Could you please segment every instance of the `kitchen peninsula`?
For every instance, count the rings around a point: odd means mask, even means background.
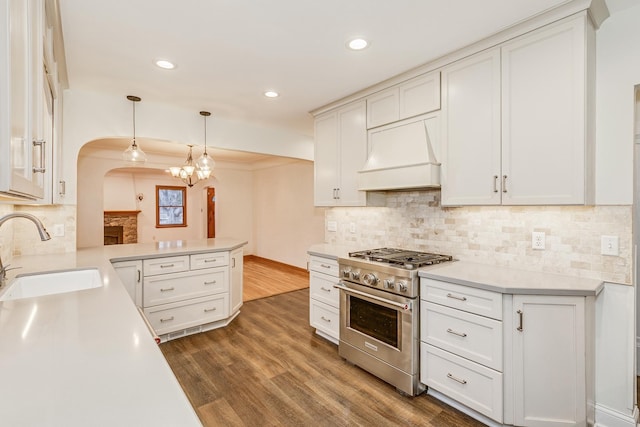
[[[201,425],[199,420],[164,358],[111,262],[144,261],[187,256],[194,266],[203,254],[227,254],[241,252],[246,242],[238,239],[218,239],[178,241],[99,247],[68,253],[15,257],[12,262],[9,280],[19,275],[71,269],[98,268],[104,285],[94,289],[0,302],[0,368],[3,374],[0,390],[5,397],[0,404],[3,425]]]

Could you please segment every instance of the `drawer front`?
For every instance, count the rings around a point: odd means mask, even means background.
[[[336,277],[339,277],[339,271],[338,264],[337,260],[330,259],[314,256],[310,257],[309,267],[310,271],[314,271],[329,275]]]
[[[332,337],[334,337],[337,341],[339,338],[339,309],[315,300],[310,300],[310,325]]]
[[[421,299],[476,314],[499,320],[502,320],[502,294],[495,292],[485,290],[446,282],[427,278],[421,278],[420,285],[420,291]]]
[[[212,253],[206,253],[190,255],[190,266],[191,270],[203,269],[208,268],[224,266],[229,266],[229,252],[214,252]]]
[[[144,313],[158,336],[159,335],[179,330],[225,319],[228,317],[228,309],[229,305],[228,294],[225,293],[211,297],[190,300],[186,303],[183,302],[163,305],[144,309]]]
[[[143,268],[144,276],[150,276],[169,273],[173,273],[187,271],[189,270],[189,255],[180,256],[149,259],[143,260]]]
[[[143,290],[143,306],[147,307],[210,295],[217,294],[228,291],[228,268],[223,267],[213,269],[201,270],[194,272],[177,273],[148,277],[144,277]]]
[[[332,276],[322,274],[312,271],[310,274],[310,298],[316,300],[323,302],[336,308],[339,308],[339,290],[333,287],[338,281],[338,279]]]
[[[503,350],[502,322],[436,304],[423,301],[421,305],[421,340],[427,343],[448,351],[498,371],[503,371]]]
[[[421,343],[420,371],[420,379],[422,383],[498,422],[503,422],[503,395],[502,374],[500,373],[424,343]]]

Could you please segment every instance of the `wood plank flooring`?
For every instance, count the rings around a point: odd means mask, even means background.
[[[229,326],[161,344],[160,348],[205,426],[398,426],[473,427],[484,425],[425,394],[412,398],[400,395],[393,387],[339,357],[337,346],[316,335],[309,325],[309,290],[305,289],[247,302],[243,305],[240,314]]]
[[[309,284],[309,273],[303,269],[267,259],[249,255],[244,257],[243,275],[243,301],[249,301],[295,290],[308,288]]]

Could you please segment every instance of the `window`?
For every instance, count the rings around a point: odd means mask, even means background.
[[[177,227],[186,227],[186,187],[170,186],[156,186],[156,228]]]

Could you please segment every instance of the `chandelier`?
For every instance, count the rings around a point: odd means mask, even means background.
[[[144,164],[147,160],[146,155],[142,150],[136,143],[135,129],[135,103],[141,101],[140,97],[130,95],[126,98],[132,102],[133,110],[133,137],[131,145],[123,152],[123,160],[134,165],[139,164]]]
[[[191,187],[201,180],[208,179],[211,175],[216,162],[207,154],[206,127],[206,119],[211,113],[206,111],[201,111],[200,115],[204,117],[204,141],[205,145],[203,154],[194,163],[192,152],[193,145],[188,145],[189,149],[185,163],[181,166],[170,167],[169,170],[172,176],[182,180],[187,186]]]

